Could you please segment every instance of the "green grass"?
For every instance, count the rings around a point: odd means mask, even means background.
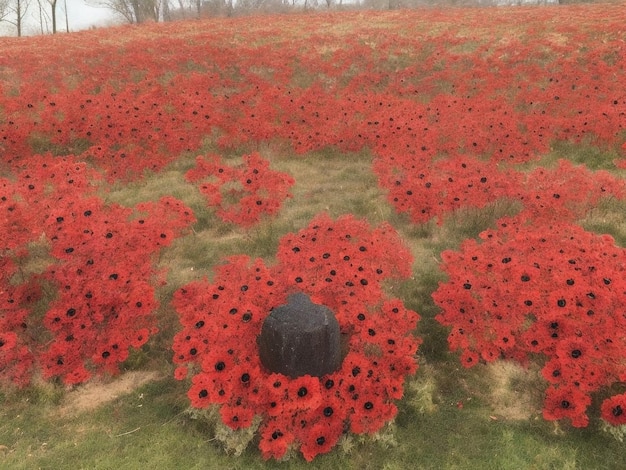
[[[611,235],[619,246],[626,246],[626,222],[623,217],[626,212],[626,202],[613,198],[606,198],[599,203],[580,223],[585,229],[593,232]]]
[[[586,430],[561,430],[537,417],[524,421],[502,420],[472,387],[481,375],[480,371],[455,370],[451,365],[427,367],[407,385],[407,395],[400,405],[400,412],[389,432],[382,433],[379,439],[351,437],[341,442],[334,451],[306,465],[299,457],[285,462],[262,462],[253,443],[238,457],[228,455],[214,438],[212,425],[190,418],[186,412],[185,385],[170,378],[163,378],[145,385],[92,411],[60,414],[63,394],[48,384],[42,390],[35,388],[18,396],[4,397],[12,406],[3,408],[4,419],[0,427],[0,442],[4,443],[2,461],[3,468],[20,469],[46,468],[125,469],[164,468],[205,469],[377,469],[510,469],[621,468],[625,462],[620,443],[599,434],[591,428]],[[424,391],[433,401],[415,397]]]

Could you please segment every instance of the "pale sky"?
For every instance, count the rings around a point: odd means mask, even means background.
[[[117,20],[112,11],[106,8],[100,7],[88,6],[85,0],[57,0],[57,8],[59,8],[57,15],[61,14],[62,19],[61,24],[65,31],[65,13],[64,2],[67,2],[68,18],[70,31],[75,31],[88,28],[93,25],[97,26],[109,23]],[[90,1],[91,5],[96,2]]]

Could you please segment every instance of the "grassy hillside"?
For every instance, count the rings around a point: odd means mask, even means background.
[[[14,469],[277,468],[370,469],[617,469],[626,467],[622,441],[621,408],[604,400],[624,394],[622,295],[626,240],[626,124],[624,4],[345,12],[221,19],[111,28],[50,37],[0,40],[0,302],[0,378],[1,382],[0,467]],[[398,327],[396,340],[421,341],[416,355],[393,351],[392,360],[413,362],[418,370],[404,381],[402,398],[380,400],[398,406],[395,418],[372,433],[343,432],[335,444],[307,463],[296,439],[283,461],[262,459],[260,432],[230,431],[215,409],[203,413],[191,406],[198,394],[192,379],[209,361],[211,348],[228,332],[218,324],[198,359],[183,340],[185,308],[197,308],[208,324],[222,307],[194,296],[177,303],[181,289],[240,279],[219,274],[228,257],[242,255],[260,259],[270,274],[288,285],[299,267],[290,235],[306,236],[321,213],[337,221],[350,214],[367,224],[355,232],[365,240],[376,226],[395,234],[402,243],[377,241],[387,252],[362,255],[360,267],[374,272],[375,262],[406,263],[411,272],[387,278],[362,290],[315,288],[317,267],[304,270],[302,288],[317,299],[338,300],[380,316],[384,300],[396,300],[421,317],[410,335]],[[254,302],[232,293],[232,303],[273,306],[265,289]],[[560,321],[559,339],[547,339],[545,347],[531,346],[530,333],[554,334]],[[544,270],[529,284],[514,284],[532,268],[533,255]],[[580,289],[567,298],[567,313],[559,309],[571,273]],[[505,269],[500,262],[505,251],[526,256]],[[255,336],[241,332],[232,348],[255,345]],[[356,407],[337,395],[353,422],[360,418]],[[365,333],[363,358],[386,357],[384,352],[372,352]],[[345,322],[347,342],[358,335],[356,323]],[[555,360],[566,378],[549,377]],[[328,242],[328,250],[349,250],[351,245]],[[472,319],[451,310],[474,307]],[[396,320],[380,320],[393,333]],[[532,297],[535,311],[520,305]]]

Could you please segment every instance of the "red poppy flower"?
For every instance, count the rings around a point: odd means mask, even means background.
[[[626,394],[621,394],[610,397],[604,400],[601,405],[601,418],[614,426],[619,426],[626,425]]]
[[[177,367],[174,372],[174,377],[178,380],[183,380],[187,378],[188,372],[188,368],[186,367]]]
[[[270,420],[268,420],[261,429],[260,433],[261,439],[259,444],[259,448],[261,451],[262,457],[266,460],[273,458],[277,460],[284,456],[296,437],[291,432],[276,425]]]
[[[566,387],[558,388],[549,387],[546,392],[546,396],[543,411],[544,418],[548,420],[557,420],[565,418],[569,418],[574,427],[587,427],[589,420],[586,411],[587,407],[591,404],[591,397],[587,394],[573,387]]]
[[[235,430],[242,428],[248,427],[251,425],[254,418],[254,410],[246,406],[228,403],[220,405],[220,415],[224,424]]]
[[[63,376],[63,380],[66,384],[70,385],[74,385],[84,383],[92,377],[92,373],[87,370],[84,366],[79,365],[74,368],[68,373]]]
[[[301,438],[302,442],[300,449],[304,458],[309,462],[313,460],[317,455],[329,452],[335,445],[343,433],[343,429],[338,426],[333,426],[331,423],[320,421],[310,427],[305,435]]]

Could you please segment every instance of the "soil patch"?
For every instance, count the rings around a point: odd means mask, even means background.
[[[502,419],[511,420],[527,420],[541,413],[541,407],[543,392],[542,384],[539,378],[539,370],[535,367],[525,368],[511,361],[497,361],[487,365],[486,384],[489,396],[487,398],[496,416]]]
[[[74,415],[95,409],[124,395],[130,393],[143,385],[160,377],[159,373],[152,371],[131,371],[108,380],[100,379],[95,379],[67,393],[58,412],[63,415],[73,414]]]

